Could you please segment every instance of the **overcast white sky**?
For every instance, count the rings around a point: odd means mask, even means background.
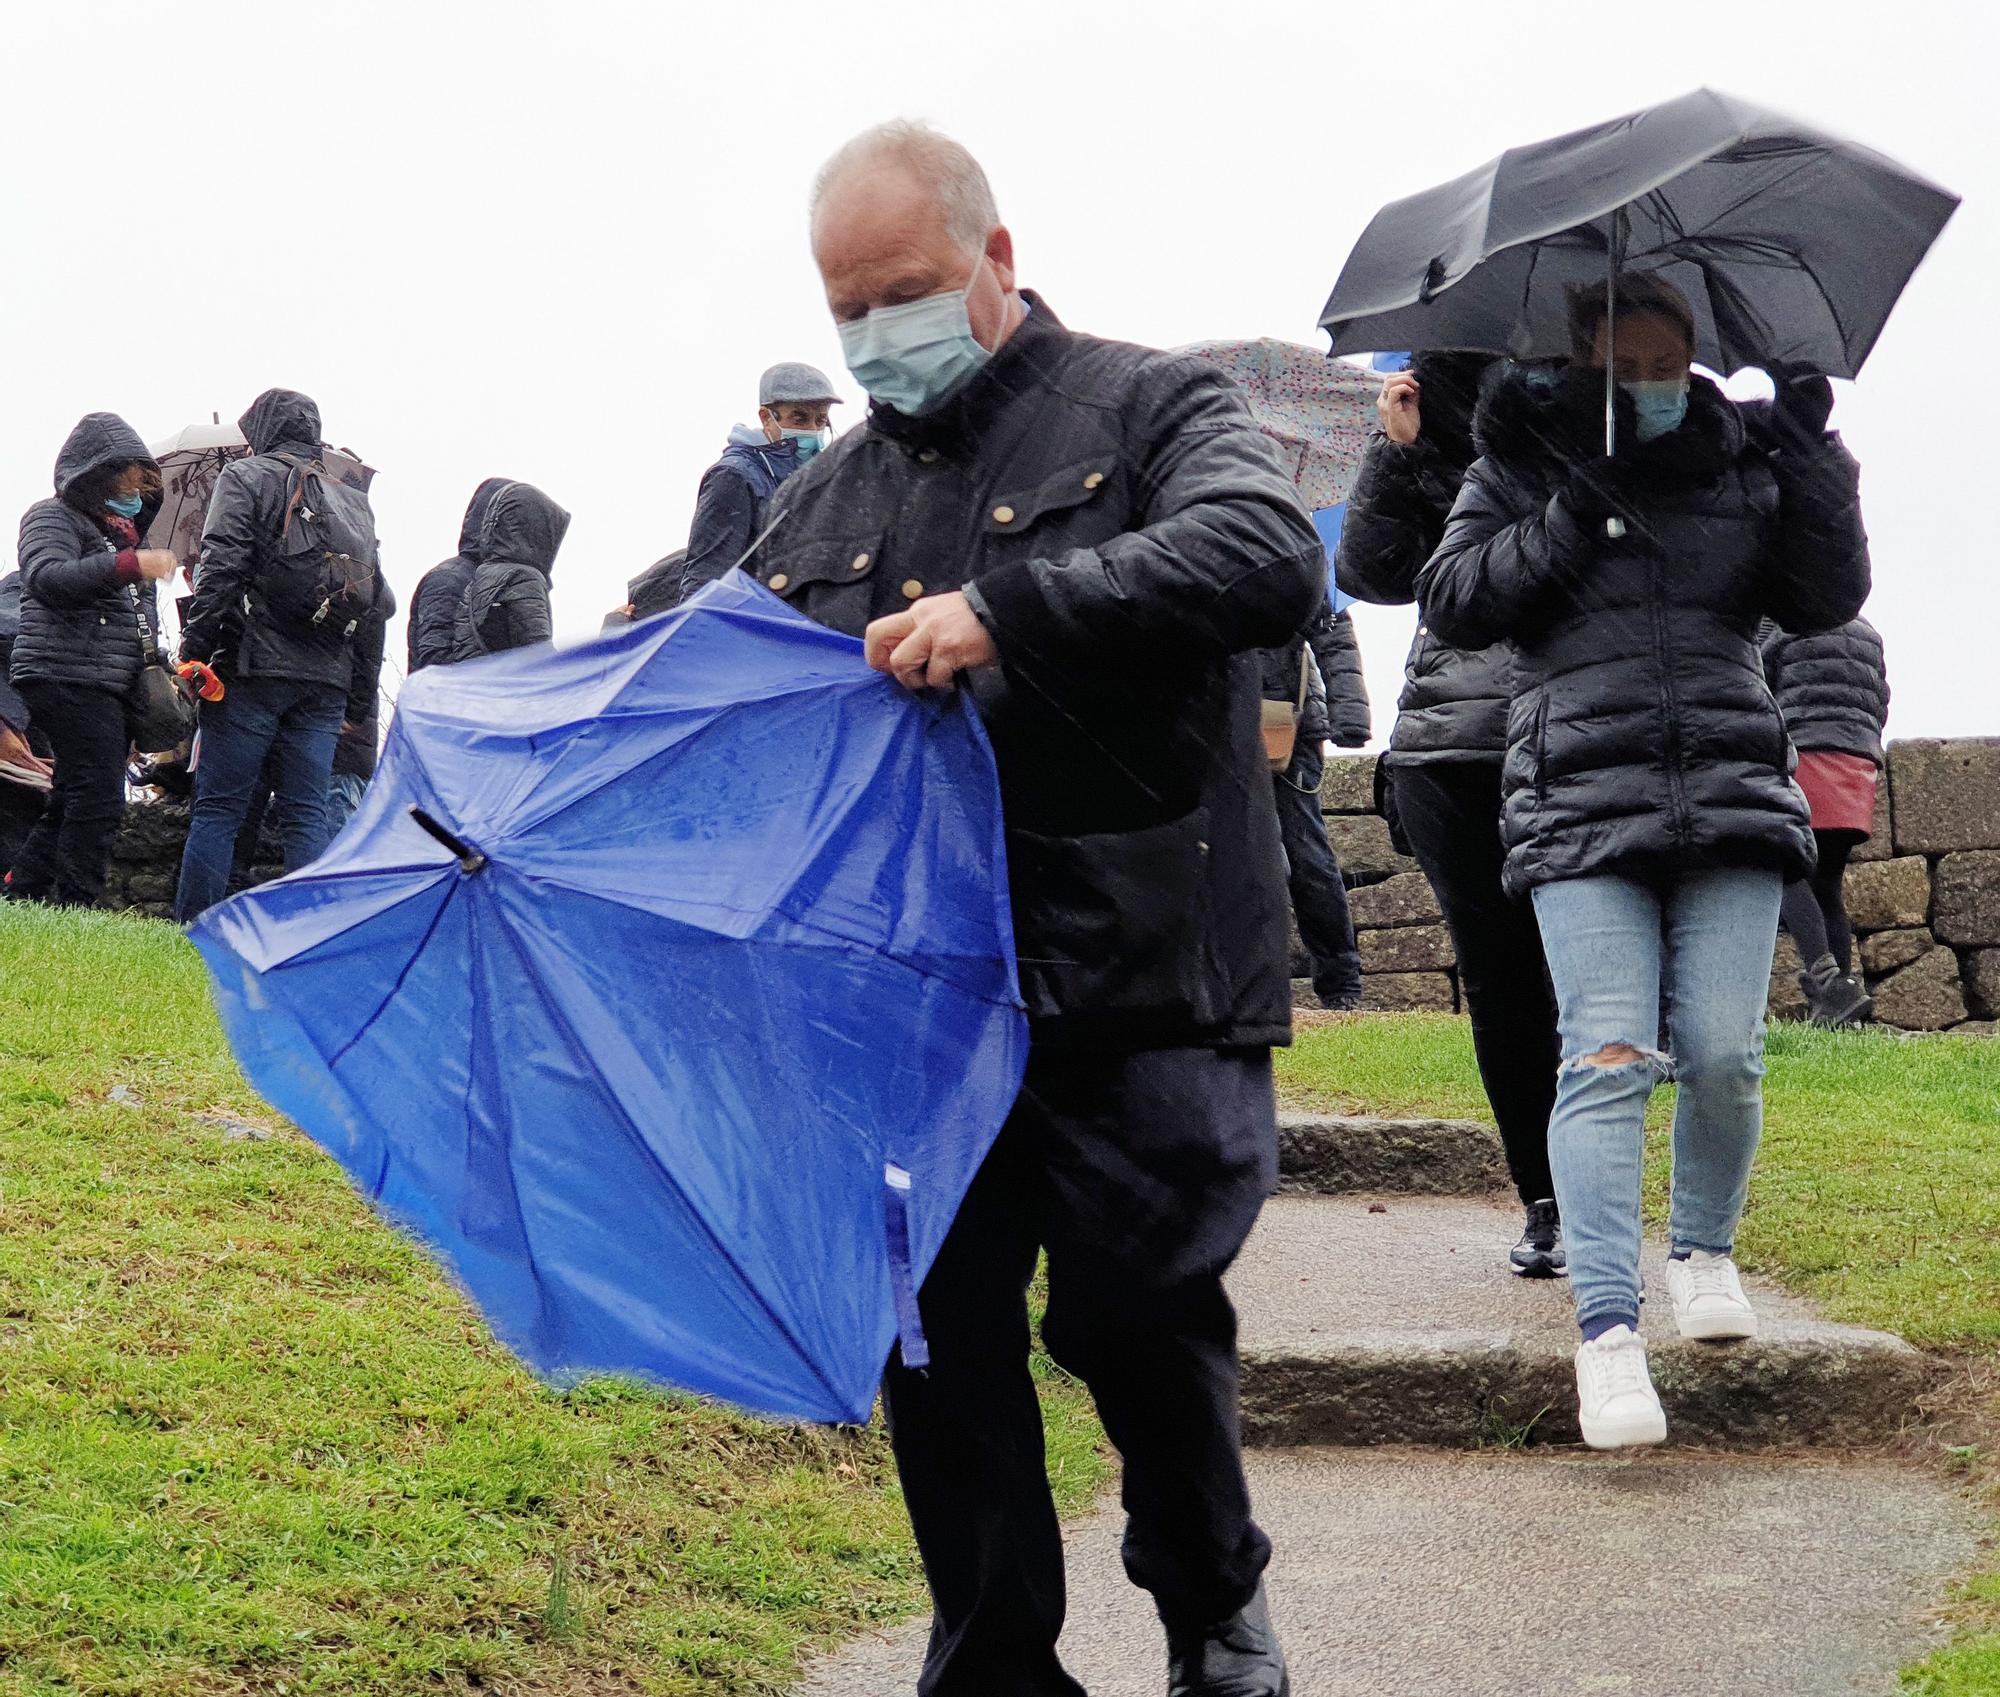
[[[153,440],[282,384],[316,396],[329,434],[381,469],[374,493],[386,567],[400,594],[453,546],[466,497],[487,474],[532,480],[576,514],[555,577],[559,628],[591,631],[634,572],[683,542],[697,481],[774,359],[819,363],[852,395],[806,247],[803,206],[813,169],[849,133],[890,115],[927,116],[980,154],[1014,233],[1022,274],[1074,328],[1164,345],[1211,337],[1273,335],[1323,346],[1314,322],[1350,245],[1378,204],[1461,172],[1500,150],[1710,84],[1873,144],[1966,198],[1835,417],[1861,461],[1878,586],[1869,611],[1887,638],[1898,736],[2000,731],[2000,564],[1992,537],[1994,277],[2000,276],[2000,127],[1994,108],[1995,25],[1985,4],[1547,3],[1005,0],[1002,4],[431,3],[93,4],[0,12],[0,347],[0,514],[44,496],[58,443],[84,410],[113,409]],[[1379,731],[1387,733],[1411,622],[1406,611],[1359,610]]]

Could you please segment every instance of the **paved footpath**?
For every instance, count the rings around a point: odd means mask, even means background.
[[[1300,1697],[1565,1697],[1627,1692],[1632,1697],[1892,1697],[1898,1668],[1941,1641],[1928,1613],[1978,1551],[1980,1516],[1943,1482],[1881,1454],[1926,1383],[1923,1359],[1893,1337],[1829,1324],[1768,1285],[1754,1285],[1766,1332],[1754,1345],[1691,1345],[1674,1338],[1655,1250],[1646,1322],[1672,1430],[1668,1448],[1600,1457],[1574,1446],[1566,1287],[1516,1282],[1500,1266],[1519,1214],[1492,1194],[1498,1159],[1483,1128],[1431,1122],[1292,1120],[1285,1129],[1288,1193],[1270,1204],[1231,1281],[1243,1318],[1245,1416],[1257,1509],[1277,1548],[1269,1585]],[[1145,1597],[1125,1582],[1117,1553],[1120,1517],[1110,1500],[1070,1530],[1071,1603],[1064,1658],[1095,1697],[1157,1697],[1164,1688],[1163,1644]],[[798,1697],[890,1697],[913,1690],[925,1633],[922,1621],[853,1643],[809,1672]],[[1502,1448],[1532,1424],[1534,1447]]]

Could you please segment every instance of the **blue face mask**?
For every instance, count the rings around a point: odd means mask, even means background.
[[[824,432],[786,428],[781,431],[781,440],[789,440],[794,444],[796,455],[801,465],[813,458],[826,444]]]
[[[104,503],[107,510],[120,517],[130,520],[138,518],[143,506],[143,497],[137,493],[124,496],[107,497]]]
[[[1649,442],[1678,428],[1685,417],[1688,405],[1689,387],[1686,378],[1662,381],[1620,383],[1620,387],[1633,403],[1636,417],[1636,436],[1641,443]]]
[[[967,305],[968,293],[978,271],[977,263],[964,288],[892,307],[878,308],[859,320],[838,326],[846,367],[873,399],[908,416],[921,416],[934,410],[993,357],[972,333]]]

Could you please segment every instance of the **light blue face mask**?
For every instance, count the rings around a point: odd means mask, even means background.
[[[1642,443],[1651,441],[1678,428],[1686,416],[1690,388],[1686,379],[1674,380],[1620,383],[1620,387],[1631,400],[1635,410],[1637,439]]]
[[[802,465],[811,459],[826,446],[826,432],[786,428],[781,431],[781,440],[790,440],[794,445],[798,461]]]
[[[993,357],[972,333],[967,305],[969,290],[978,273],[978,262],[963,288],[895,306],[875,309],[859,320],[838,326],[846,367],[873,399],[908,416],[921,416],[934,410]]]
[[[138,518],[143,506],[143,497],[137,493],[124,496],[106,497],[104,504],[107,510],[120,517],[130,520]]]

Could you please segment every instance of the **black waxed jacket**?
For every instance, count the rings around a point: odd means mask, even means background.
[[[570,521],[570,514],[533,485],[511,481],[493,494],[485,516],[479,544],[480,561],[468,584],[458,614],[452,660],[459,661],[552,640],[550,586],[553,564]]]
[[[509,480],[489,477],[478,485],[465,512],[456,554],[425,573],[413,591],[407,629],[408,672],[413,673],[427,666],[450,661],[456,643],[458,616],[470,581],[480,559],[479,549],[485,516],[494,494]]]
[[[64,443],[55,466],[56,497],[36,502],[23,516],[19,537],[20,623],[9,666],[13,683],[50,682],[87,687],[122,696],[132,688],[142,662],[141,616],[158,635],[157,602],[153,584],[119,572],[120,544],[105,525],[75,505],[115,471],[134,462],[155,465],[144,443],[126,421],[107,413],[92,413],[80,420]],[[156,482],[133,526],[142,537],[157,513],[161,499]]]
[[[1869,621],[1858,617],[1833,630],[1797,636],[1767,624],[1761,642],[1764,670],[1794,744],[1801,751],[1815,750],[1845,753],[1872,760],[1879,768],[1884,762],[1883,737],[1890,701],[1882,638]]]
[[[1470,469],[1438,551],[1418,580],[1423,616],[1443,638],[1473,648],[1512,639],[1522,682],[1510,714],[1503,786],[1504,883],[1513,895],[1562,879],[1603,874],[1650,878],[1727,865],[1772,867],[1797,878],[1815,862],[1804,798],[1789,776],[1794,756],[1759,661],[1755,632],[1765,616],[1795,630],[1824,630],[1853,618],[1868,593],[1869,563],[1853,460],[1832,436],[1802,451],[1766,454],[1747,445],[1740,414],[1710,382],[1695,379],[1684,424],[1648,445],[1635,443],[1629,405],[1620,400],[1620,454],[1606,473],[1627,533],[1614,541],[1572,467],[1601,461],[1602,410],[1595,372],[1549,384],[1518,370],[1492,388],[1477,420],[1481,459]]]
[[[313,400],[297,392],[275,388],[259,396],[239,421],[252,453],[223,467],[205,521],[194,595],[189,604],[181,641],[182,658],[208,661],[226,679],[266,677],[329,685],[349,692],[350,706],[359,705],[357,693],[366,693],[365,715],[374,711],[375,680],[372,674],[356,693],[352,648],[357,637],[331,625],[304,635],[278,624],[263,613],[260,586],[278,557],[295,469],[284,458],[311,460],[321,455],[321,418]],[[394,600],[378,570],[375,617],[385,620]]]
[[[1030,314],[993,359],[938,410],[919,419],[882,406],[778,489],[755,563],[764,584],[818,621],[851,634],[924,596],[963,589],[997,645],[999,665],[966,677],[992,740],[1002,790],[1020,978],[1037,1041],[1125,1049],[1282,1043],[1290,1034],[1282,859],[1259,731],[1259,650],[1288,642],[1325,600],[1324,550],[1292,484],[1231,380],[1206,361],[1073,334],[1032,294]]]

